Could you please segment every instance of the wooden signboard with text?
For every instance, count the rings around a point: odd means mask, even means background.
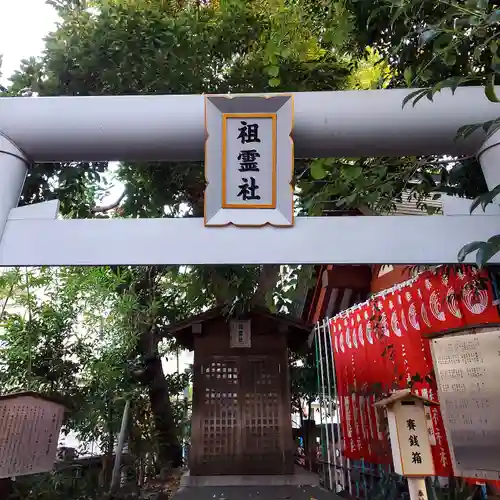
[[[293,195],[293,169],[294,165],[292,133],[293,121],[293,97],[289,95],[277,95],[269,98],[250,96],[206,96],[205,103],[206,141],[205,146],[205,175],[207,184],[205,192],[205,226],[225,226],[231,224],[238,226],[262,226],[267,224],[282,227],[292,226],[294,222]]]

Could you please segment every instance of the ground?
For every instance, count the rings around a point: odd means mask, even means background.
[[[202,487],[180,488],[174,496],[173,500],[276,500],[329,500],[340,499],[337,495],[319,487],[311,486],[266,486],[260,487],[250,486],[246,487],[240,486],[233,486],[229,487]]]

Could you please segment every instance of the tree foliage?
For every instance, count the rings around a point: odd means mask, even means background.
[[[361,45],[369,44],[378,50],[392,68],[389,87],[421,87],[408,98],[406,105],[417,105],[421,99],[433,100],[436,93],[445,90],[454,92],[459,86],[483,85],[486,97],[493,102],[499,102],[494,89],[500,72],[499,39],[500,4],[496,1],[480,0],[442,0],[436,1],[397,0],[378,0],[371,2],[353,0],[348,3],[355,14],[358,38]],[[488,191],[478,160],[474,158],[466,158],[450,163],[442,162],[437,166],[417,170],[421,181],[417,188],[422,194],[435,193],[456,194],[477,200],[471,211],[478,205],[490,202],[495,198]],[[463,260],[469,253],[477,250],[477,265],[482,266],[500,249],[497,235],[486,242],[474,242],[463,247],[459,254],[459,260]],[[500,119],[482,124],[466,124],[457,131],[457,141],[481,129],[487,137],[499,129]],[[427,172],[435,175],[432,180],[423,178]]]
[[[360,56],[369,46],[372,59],[367,81],[358,80],[358,88],[373,88],[418,87],[401,105],[416,106],[421,99],[433,100],[436,93],[445,90],[454,92],[459,85],[483,85],[486,97],[493,102],[498,102],[494,87],[500,70],[498,50],[500,11],[498,2],[475,0],[441,0],[437,2],[429,0],[377,0],[373,2],[362,0],[351,0],[345,4],[350,10],[355,27],[352,46]],[[424,209],[429,208],[424,201],[430,197],[436,199],[445,193],[478,200],[475,205],[491,202],[494,197],[488,191],[478,160],[472,157],[458,158],[442,158],[432,157],[323,159],[312,162],[309,172],[302,177],[301,186],[307,196],[306,210],[317,214],[327,210],[351,208],[366,208],[385,214],[395,209],[395,202],[407,197],[413,199]],[[477,255],[477,264],[482,265],[498,251],[498,237],[494,236],[487,242],[474,242],[463,248],[459,255],[462,260],[470,252],[481,248]],[[500,119],[478,124],[466,124],[457,131],[457,140],[482,129],[487,136],[495,132],[500,124]]]
[[[161,276],[164,287],[146,303],[129,285],[135,278],[136,268],[120,274],[109,268],[59,268],[53,269],[12,270],[1,276],[0,286],[3,308],[3,318],[0,339],[0,379],[4,391],[32,390],[57,398],[68,408],[63,429],[76,433],[84,446],[95,443],[106,456],[100,486],[106,488],[126,399],[131,402],[131,416],[127,434],[129,450],[135,458],[135,472],[137,477],[145,474],[144,469],[155,471],[173,456],[171,448],[178,440],[177,429],[182,429],[188,409],[183,392],[190,382],[190,373],[161,374],[166,396],[170,398],[170,421],[157,423],[158,415],[164,416],[166,412],[154,411],[159,398],[151,395],[149,364],[156,359],[151,353],[167,348],[160,331],[166,321],[175,321],[186,307],[184,290],[172,287],[172,274],[166,269]],[[138,347],[137,317],[148,317],[155,332],[150,351],[141,351]],[[157,436],[163,431],[163,440]]]

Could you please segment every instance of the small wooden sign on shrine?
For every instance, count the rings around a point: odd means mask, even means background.
[[[276,95],[269,97],[243,96],[206,96],[205,101],[205,174],[207,186],[205,192],[205,226],[224,226],[231,224],[238,226],[262,226],[268,224],[274,226],[285,227],[294,225],[293,186],[294,156],[291,134],[293,125],[293,95]]]
[[[221,308],[217,308],[169,327],[169,334],[173,334],[184,348],[194,350],[192,428],[189,468],[191,476],[232,475],[273,475],[292,474],[294,466],[294,447],[291,422],[290,386],[288,362],[288,349],[296,349],[306,343],[311,327],[286,315],[272,314],[267,309],[255,308],[243,316],[228,318]]]

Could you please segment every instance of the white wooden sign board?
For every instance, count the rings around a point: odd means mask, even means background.
[[[230,320],[230,348],[251,348],[251,320]]]
[[[399,474],[409,477],[420,477],[433,476],[435,472],[432,454],[428,436],[427,425],[423,403],[419,401],[399,401],[387,409],[387,412],[394,466],[394,471]]]
[[[293,122],[293,95],[279,95],[271,97],[241,96],[237,97],[223,96],[207,96],[205,102],[206,141],[205,146],[205,169],[207,186],[205,192],[205,226],[223,226],[231,224],[237,226],[262,226],[267,224],[280,227],[291,227],[294,222],[293,199],[293,143],[291,137]]]
[[[500,480],[500,327],[487,329],[472,329],[462,333],[450,335],[432,340],[431,347],[438,388],[438,393],[455,474],[462,477],[475,477],[483,479]]]

